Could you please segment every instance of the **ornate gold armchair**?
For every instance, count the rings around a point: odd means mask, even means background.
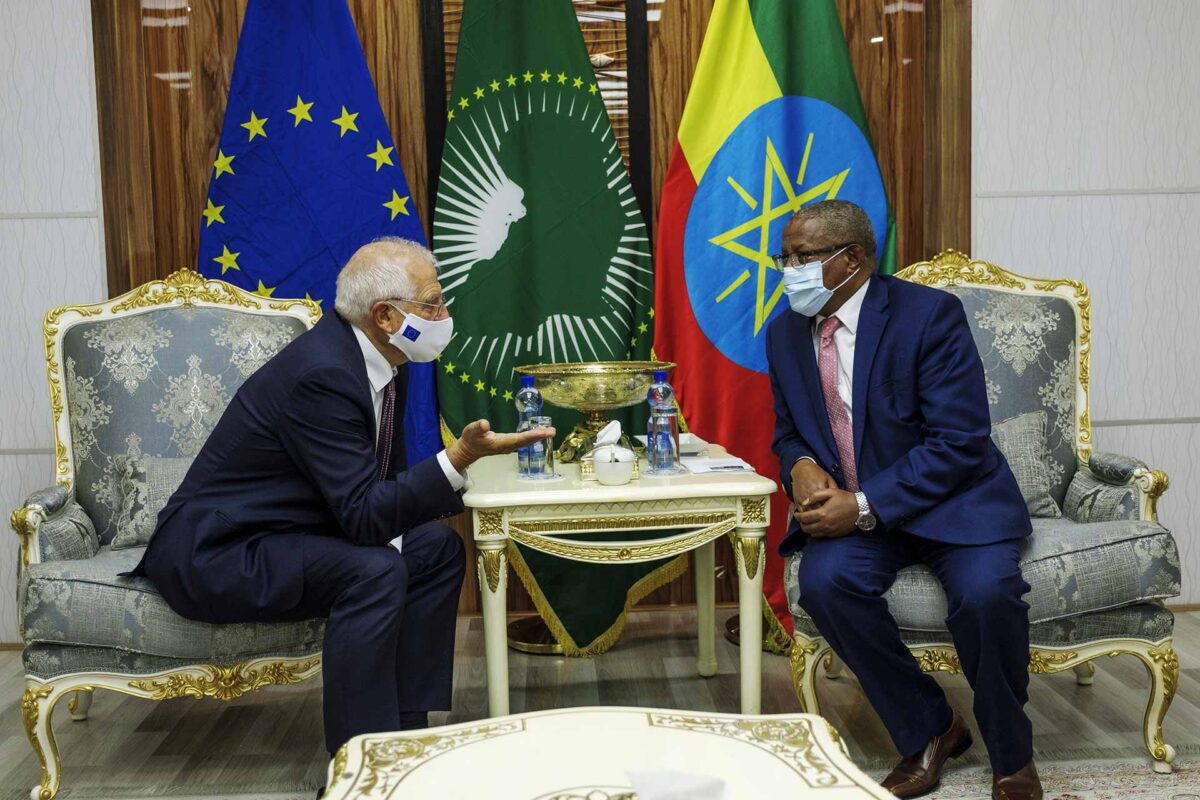
[[[1169,485],[1166,475],[1131,457],[1093,453],[1089,412],[1090,302],[1087,287],[1079,281],[1028,278],[948,250],[929,262],[918,263],[900,272],[899,278],[947,290],[961,298],[984,364],[994,437],[1009,423],[1032,416],[1046,435],[1041,455],[1024,458],[1024,466],[1043,470],[1049,493],[1022,555],[1022,570],[1031,590],[1025,599],[1030,604],[1031,673],[1051,673],[1074,669],[1080,684],[1091,684],[1094,658],[1127,654],[1137,657],[1146,667],[1151,683],[1142,731],[1155,771],[1168,772],[1176,751],[1162,740],[1162,721],[1178,686],[1179,662],[1172,646],[1173,616],[1162,601],[1180,593],[1180,564],[1174,539],[1157,521],[1156,501]],[[920,565],[902,571],[886,597],[906,643],[925,671],[961,672],[961,667],[945,624],[946,600],[940,585],[928,569]],[[798,567],[803,554],[796,554],[785,566],[785,581],[796,630],[791,655],[792,678],[803,708],[819,714],[816,677],[822,662],[828,672],[836,660],[831,650],[799,603]],[[1023,475],[1012,454],[1007,453],[1020,482]]]
[[[20,541],[19,607],[26,684],[21,706],[25,729],[43,769],[32,797],[48,800],[60,789],[60,761],[50,722],[57,702],[69,693],[71,718],[85,721],[96,687],[156,700],[185,696],[230,699],[267,685],[297,682],[319,673],[322,620],[283,624],[209,625],[183,619],[170,610],[148,580],[118,577],[138,563],[157,516],[240,384],[277,351],[316,322],[322,312],[313,301],[264,298],[186,269],[107,302],[53,309],[44,318],[45,347],[55,439],[57,485],[33,494],[10,518]]]

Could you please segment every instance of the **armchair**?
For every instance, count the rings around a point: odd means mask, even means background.
[[[1030,586],[1030,673],[1052,673],[1074,669],[1080,684],[1091,684],[1095,658],[1131,654],[1145,665],[1151,682],[1143,726],[1144,742],[1157,772],[1170,772],[1175,750],[1162,739],[1162,721],[1178,687],[1179,663],[1172,645],[1174,616],[1162,602],[1180,593],[1180,562],[1173,537],[1157,520],[1157,500],[1168,487],[1167,475],[1127,456],[1093,452],[1088,389],[1090,354],[1090,300],[1086,286],[1078,281],[1027,278],[951,250],[901,271],[897,277],[954,292],[962,301],[983,361],[993,425],[1033,413],[1044,420],[1045,446],[1035,465],[1049,481],[1045,515],[1033,518],[1033,534],[1026,542],[1021,566]],[[907,645],[925,672],[960,673],[961,666],[945,624],[946,600],[939,582],[925,566],[904,569],[885,596]],[[815,678],[822,663],[831,678],[836,657],[798,601],[800,552],[785,565],[785,580],[795,631],[790,661],[793,681],[802,706],[810,713],[819,713]]]
[[[320,673],[323,620],[270,624],[212,625],[190,621],[174,614],[148,580],[119,577],[139,562],[156,517],[241,383],[276,352],[315,323],[322,313],[313,301],[265,298],[183,269],[104,303],[56,308],[45,315],[44,338],[55,439],[56,485],[34,493],[10,517],[20,541],[18,597],[26,685],[21,705],[24,728],[41,764],[41,781],[30,793],[35,800],[51,800],[60,789],[60,761],[50,722],[57,702],[67,694],[72,719],[86,720],[95,688],[158,700],[187,696],[228,700],[268,685],[294,683]]]

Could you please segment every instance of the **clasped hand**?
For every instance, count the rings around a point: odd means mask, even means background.
[[[792,471],[793,498],[796,504],[794,515],[806,535],[816,538],[833,538],[848,535],[856,530],[859,512],[858,504],[854,494],[839,488],[831,476],[814,462],[804,459],[797,462]]]
[[[488,420],[480,419],[467,425],[458,440],[447,449],[446,453],[451,463],[459,472],[463,472],[473,463],[483,457],[511,453],[547,438],[555,436],[555,428],[540,428],[520,433],[498,433],[492,430]]]

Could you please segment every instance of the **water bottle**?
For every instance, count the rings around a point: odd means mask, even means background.
[[[542,397],[535,385],[534,376],[524,374],[521,378],[521,386],[515,396],[515,402],[518,414],[517,432],[524,432],[532,427],[531,420],[541,415],[542,409]],[[519,475],[528,476],[530,467],[530,447],[517,449]]]
[[[652,386],[648,389],[647,400],[650,407],[650,414],[647,429],[647,453],[649,473],[663,475],[674,474],[680,471],[678,436],[678,421],[673,389],[667,381],[667,374],[665,370],[654,371]]]

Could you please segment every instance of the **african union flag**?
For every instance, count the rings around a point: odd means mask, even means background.
[[[249,0],[241,32],[226,110],[201,228],[198,271],[269,297],[311,297],[331,313],[337,272],[359,246],[385,234],[424,242],[423,232],[411,204],[410,194],[345,0]],[[432,364],[410,364],[405,429],[409,464],[441,449]]]
[[[764,342],[767,323],[788,308],[781,279],[770,257],[780,251],[783,228],[792,213],[808,203],[837,197],[863,206],[875,227],[877,241],[886,243],[880,267],[890,273],[894,251],[890,214],[861,99],[834,1],[716,0],[663,188],[657,246],[655,347],[658,357],[679,363],[673,379],[688,426],[702,438],[723,443],[765,475],[778,476],[779,465],[770,448],[773,413]],[[787,498],[780,493],[773,500],[764,592],[780,620],[790,630],[781,563],[775,547],[785,531]]]

